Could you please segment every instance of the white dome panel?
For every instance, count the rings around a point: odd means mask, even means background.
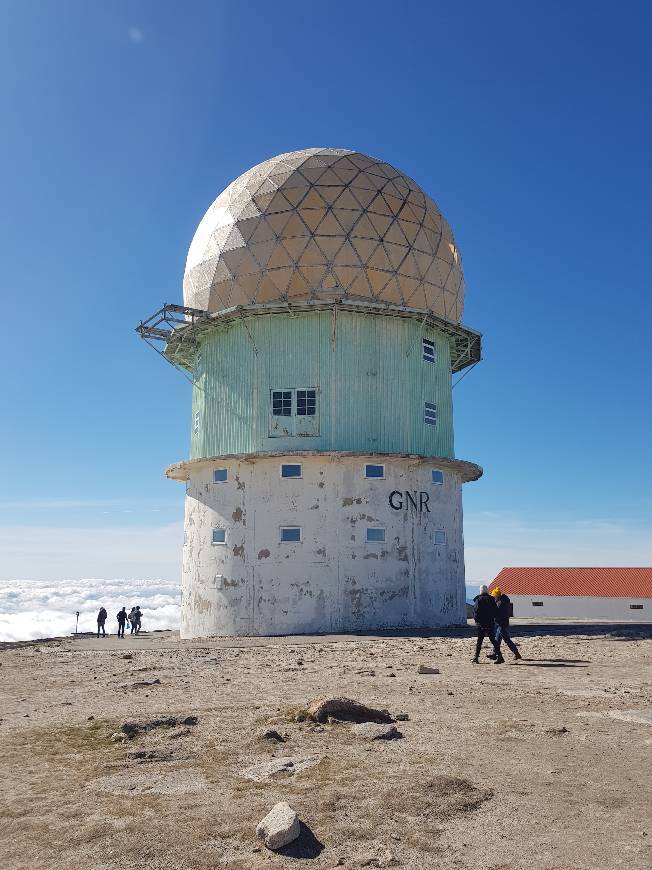
[[[450,228],[434,201],[409,178],[388,164],[356,152],[334,149],[308,149],[280,155],[257,165],[231,183],[211,205],[199,225],[189,249],[184,278],[184,301],[187,306],[215,312],[240,304],[299,301],[336,295],[349,300],[363,300],[421,309],[456,322],[462,318],[464,295],[462,261]]]

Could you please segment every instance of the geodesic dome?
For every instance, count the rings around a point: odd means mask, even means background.
[[[436,204],[414,181],[385,162],[356,152],[336,149],[307,149],[283,154],[255,166],[231,183],[214,201],[199,224],[189,250],[183,283],[185,305],[213,312],[244,304],[338,298],[403,306],[431,312],[452,321],[461,320],[464,297],[462,262],[450,227]]]

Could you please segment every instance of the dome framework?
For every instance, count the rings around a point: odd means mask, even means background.
[[[429,312],[454,323],[461,319],[464,299],[463,265],[450,227],[435,203],[413,180],[385,162],[351,151],[332,149],[307,149],[283,154],[257,165],[231,183],[208,209],[195,234],[189,250],[184,279],[184,303],[189,307],[213,313],[241,305],[335,299],[375,302]]]

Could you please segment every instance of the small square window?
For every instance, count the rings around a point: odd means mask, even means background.
[[[297,410],[296,411],[297,416],[314,416],[316,413],[316,390],[309,389],[311,390],[297,390],[296,395]]]
[[[423,350],[423,360],[430,363],[436,363],[436,348],[434,342],[423,338],[422,344]]]
[[[644,605],[640,604],[630,604],[628,609],[635,610],[642,610],[644,609]]]
[[[286,391],[272,391],[272,412],[274,416],[291,416],[292,412],[292,390]]]
[[[429,402],[424,402],[424,423],[434,426],[437,422],[437,405]]]
[[[302,464],[281,464],[281,478],[302,478]]]
[[[444,484],[444,475],[442,471],[433,469],[432,472],[432,484]]]
[[[198,433],[199,431],[200,419],[200,414],[198,410],[194,415],[193,428],[194,433]]]
[[[370,543],[375,542],[385,543],[385,528],[367,528],[366,533],[366,541]]]
[[[543,602],[541,601],[532,601],[532,606],[538,607],[542,607],[543,606]]]
[[[228,468],[219,468],[214,470],[213,475],[213,483],[226,482],[228,479]]]
[[[435,530],[433,537],[433,541],[435,545],[441,545],[446,544],[446,535],[445,531],[441,530]]]
[[[214,528],[212,532],[212,544],[225,544],[225,540],[226,534],[225,529]]]
[[[280,542],[301,542],[301,527],[281,527],[280,532]]]
[[[380,479],[384,479],[385,475],[385,466],[381,464],[365,464],[365,478],[369,479],[372,478]]]

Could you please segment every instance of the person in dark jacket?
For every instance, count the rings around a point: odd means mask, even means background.
[[[496,585],[491,594],[494,598],[496,603],[496,623],[495,636],[498,648],[503,640],[512,653],[517,661],[522,657],[516,645],[511,638],[509,626],[509,622],[511,614],[511,602],[508,596],[500,591],[500,587]],[[489,654],[489,658],[494,658],[496,654]]]
[[[123,607],[118,613],[116,617],[118,622],[118,638],[124,638],[125,625],[127,620],[127,616],[126,607]]]
[[[487,585],[483,585],[480,589],[480,594],[474,598],[474,618],[477,628],[477,637],[475,655],[471,662],[479,664],[479,656],[484,638],[488,637],[493,645],[495,654],[495,664],[502,664],[504,661],[495,637],[495,624],[497,608],[495,599],[488,593]]]
[[[134,610],[134,624],[135,632],[137,635],[140,631],[141,627],[142,613],[139,606],[136,606]]]
[[[134,634],[136,630],[136,619],[135,614],[136,608],[132,607],[128,615],[128,619],[130,623],[131,631],[129,633]]]
[[[97,637],[99,638],[101,630],[103,636],[106,637],[105,627],[105,623],[108,615],[106,609],[102,606],[99,610],[97,617]]]

